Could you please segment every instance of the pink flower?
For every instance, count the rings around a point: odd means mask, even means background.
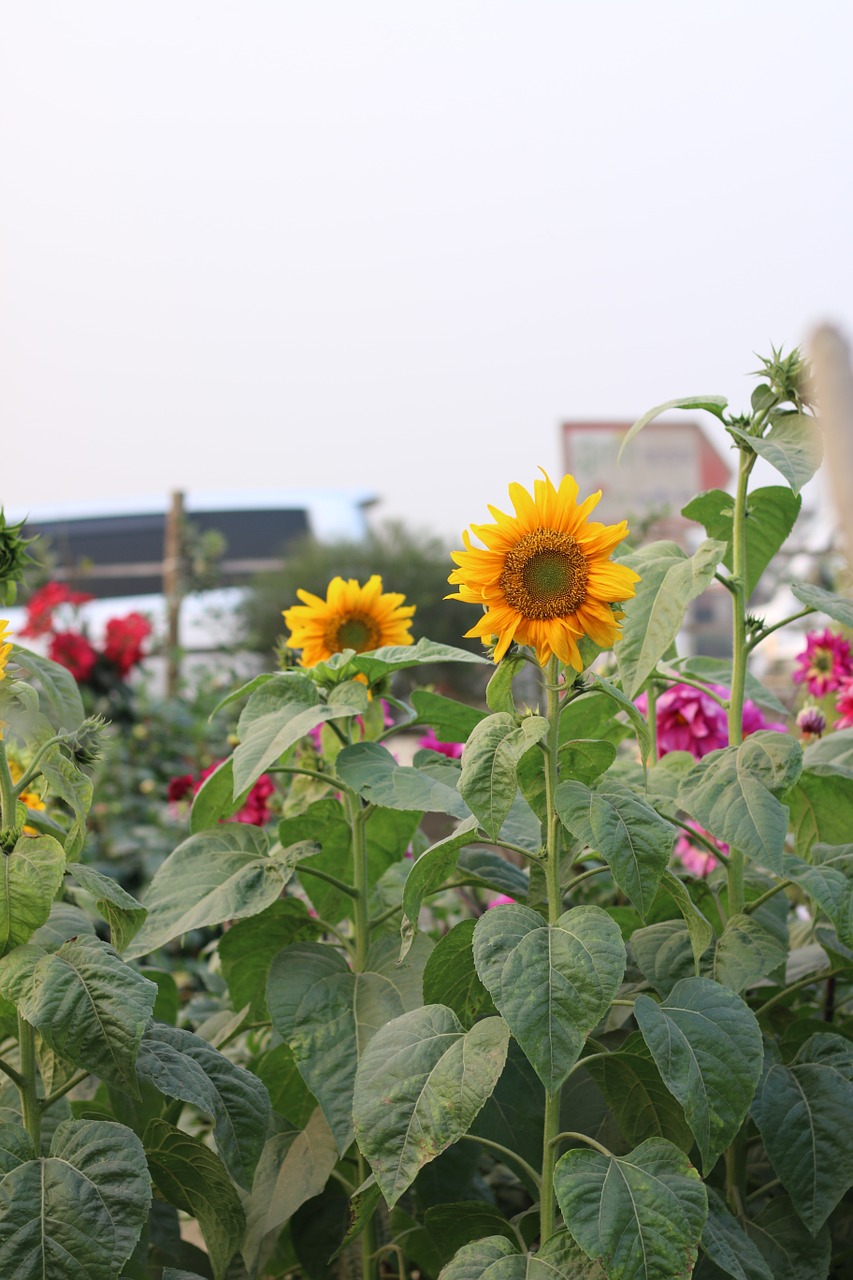
[[[96,664],[98,655],[87,639],[81,634],[71,631],[54,633],[49,644],[48,654],[51,659],[67,668],[78,682],[85,682],[91,674]]]
[[[238,822],[262,826],[269,820],[271,811],[267,802],[275,789],[274,784],[269,775],[263,774],[257,781],[249,792],[243,807],[230,817],[219,820],[223,822]],[[218,768],[222,761],[215,761],[196,778],[188,774],[171,779],[167,787],[167,799],[174,804],[197,794],[204,781]]]
[[[688,833],[682,832],[675,844],[674,855],[690,873],[703,879],[717,866],[719,860],[702,845],[692,842]],[[708,839],[717,849],[721,857],[727,855],[729,846],[725,842],[717,841],[696,823],[690,822],[691,828]]]
[[[686,684],[677,684],[670,687],[658,697],[656,705],[658,753],[660,757],[672,751],[685,751],[700,759],[712,751],[728,746],[727,712],[709,694]],[[784,724],[767,722],[759,707],[748,699],[743,706],[743,734],[748,735],[762,729],[786,732]],[[709,689],[723,699],[729,696],[729,691],[719,685],[709,685]],[[636,701],[637,708],[646,713],[648,698],[644,692]]]
[[[516,900],[506,894],[501,894],[492,899],[487,905],[487,909],[503,905],[514,905]]]
[[[808,633],[806,640],[806,649],[795,658],[800,667],[791,676],[796,683],[806,682],[810,693],[817,698],[838,689],[844,680],[853,675],[853,657],[850,645],[842,636],[827,629],[822,632]]]
[[[453,759],[461,758],[464,744],[456,742],[445,742],[438,739],[432,727],[429,727],[426,734],[418,740],[417,747],[434,751]]]
[[[840,718],[835,721],[834,729],[840,729],[853,728],[853,678],[847,678],[842,683],[836,701],[836,711],[841,712]]]
[[[826,717],[819,707],[812,705],[806,705],[799,712],[796,719],[797,726],[804,739],[819,738],[825,732],[827,724]]]

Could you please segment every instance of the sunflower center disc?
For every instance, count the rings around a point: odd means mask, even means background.
[[[352,649],[360,653],[377,647],[380,639],[379,632],[373,620],[367,617],[358,615],[351,615],[337,622],[333,629],[333,642],[329,647],[334,652],[346,649]]]
[[[546,529],[537,529],[521,538],[507,554],[500,584],[507,602],[526,618],[542,620],[572,614],[585,600],[588,571],[588,562],[576,540],[570,534]]]

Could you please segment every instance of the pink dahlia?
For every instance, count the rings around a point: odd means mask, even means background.
[[[693,842],[688,832],[682,832],[675,844],[674,855],[690,873],[704,879],[718,865],[719,859],[708,851],[704,845]],[[707,839],[717,848],[719,854],[722,858],[727,855],[729,846],[725,842],[717,841],[699,825],[691,822],[691,828]]]
[[[839,718],[835,722],[834,729],[840,729],[853,728],[853,678],[847,678],[842,683],[836,699],[836,711],[841,713]]]
[[[677,684],[670,687],[658,697],[656,705],[658,753],[661,757],[673,751],[685,751],[700,759],[712,751],[728,746],[727,716],[723,707],[705,692],[685,684]],[[786,731],[785,724],[768,722],[758,706],[748,699],[743,706],[743,732],[745,736],[760,730]],[[709,689],[722,698],[729,697],[729,690],[717,685],[709,685]],[[647,709],[647,697],[644,692],[636,701],[638,708],[645,713]]]
[[[444,755],[452,759],[457,759],[461,757],[463,750],[463,743],[440,741],[431,726],[425,735],[419,739],[417,744],[419,748],[431,750]]]
[[[821,697],[840,688],[842,682],[853,675],[853,657],[850,645],[842,636],[827,629],[822,632],[811,632],[806,636],[806,649],[795,658],[798,666],[792,677],[795,682],[806,683],[809,691],[814,697]]]

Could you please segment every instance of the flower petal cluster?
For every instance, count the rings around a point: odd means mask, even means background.
[[[451,759],[458,759],[462,756],[464,743],[443,741],[436,736],[431,726],[425,735],[418,739],[417,746],[422,749],[430,750],[443,755]]]
[[[91,601],[94,597],[90,594],[73,591],[64,584],[50,581],[32,595],[26,606],[27,621],[19,633],[23,636],[33,638],[48,634],[54,630],[53,615],[56,609],[63,604],[77,606]]]
[[[149,620],[138,612],[131,612],[123,617],[111,618],[106,624],[103,656],[114,664],[123,678],[140,662],[144,655],[143,644],[152,632],[152,626]]]
[[[48,656],[67,668],[81,684],[94,679],[100,685],[124,681],[132,669],[145,657],[144,642],[152,633],[151,621],[136,611],[107,621],[103,646],[100,652],[90,641],[85,626],[81,629],[58,627],[55,616],[57,609],[65,605],[75,608],[94,599],[90,594],[73,591],[63,583],[49,582],[32,596],[27,606],[27,620],[20,634],[31,637],[49,637]]]
[[[675,684],[657,697],[656,706],[658,752],[661,757],[673,751],[685,751],[700,759],[711,752],[728,746],[727,714],[721,705],[705,692],[685,684]],[[786,726],[779,722],[768,722],[759,707],[750,700],[746,700],[743,709],[743,735],[747,736],[759,730],[772,730],[786,733]],[[729,697],[729,691],[720,685],[709,685],[710,690],[722,698]],[[636,700],[637,707],[646,714],[648,698],[644,692]]]
[[[51,659],[67,668],[79,683],[84,683],[89,679],[96,664],[98,656],[96,651],[86,637],[80,633],[72,631],[52,633],[47,653]]]
[[[835,730],[853,728],[853,678],[848,678],[842,684],[837,695],[835,707],[840,714],[833,726]]]
[[[236,822],[262,826],[267,822],[272,812],[268,802],[275,790],[272,778],[264,773],[250,790],[242,807],[230,817],[221,819],[220,822]],[[194,796],[199,790],[207,778],[218,768],[222,761],[218,760],[201,772],[197,777],[190,773],[172,778],[168,783],[166,795],[170,803],[177,804]]]
[[[607,525],[589,519],[601,496],[600,490],[578,504],[578,483],[570,474],[563,477],[557,489],[543,470],[543,479],[535,480],[533,496],[517,482],[508,487],[515,514],[509,515],[492,506],[488,507],[496,523],[471,525],[471,532],[485,546],[475,547],[467,530],[463,534],[465,550],[451,553],[457,567],[447,580],[460,588],[447,597],[481,605],[485,614],[466,634],[490,643],[496,637],[494,659],[499,662],[513,642],[533,647],[541,665],[553,655],[579,672],[584,668],[577,642],[587,636],[600,648],[611,648],[619,636],[620,603],[633,596],[639,574],[611,560],[612,553],[628,534],[627,524]]]
[[[821,632],[810,632],[806,638],[806,647],[795,659],[797,667],[791,676],[796,683],[806,683],[810,694],[815,697],[821,697],[840,688],[843,681],[853,675],[853,656],[849,642],[842,636],[828,629]]]
[[[405,595],[383,591],[381,575],[373,575],[362,587],[356,579],[335,578],[329,583],[325,600],[301,588],[296,592],[302,603],[283,611],[284,622],[290,632],[289,647],[303,651],[300,662],[303,667],[309,668],[348,648],[360,653],[390,645],[407,645],[413,643],[410,629],[415,607],[404,605]]]

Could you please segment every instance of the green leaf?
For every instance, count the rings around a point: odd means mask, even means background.
[[[811,607],[848,627],[853,626],[853,602],[848,597],[834,594],[812,584],[796,582],[791,584],[791,590],[796,599],[804,605]]]
[[[615,703],[618,708],[626,713],[638,742],[641,758],[646,761],[651,751],[651,737],[645,717],[640,713],[632,699],[626,696],[624,692],[605,678],[595,673],[587,673],[587,677],[591,679],[594,690],[599,691]],[[579,701],[579,707],[583,707],[587,699],[582,697]],[[576,704],[571,704],[573,710]]]
[[[236,922],[219,940],[218,952],[222,973],[228,986],[233,1009],[241,1009],[249,1004],[249,1018],[253,1021],[266,1021],[268,1017],[265,992],[269,969],[276,954],[290,944],[310,938],[316,934],[317,928],[303,902],[297,898],[288,897],[276,900],[260,913]]]
[[[671,870],[667,869],[664,874],[663,883],[665,888],[675,901],[687,925],[694,957],[695,976],[699,976],[700,959],[710,944],[714,936],[713,927],[700,910],[693,902],[685,885]]]
[[[790,823],[794,836],[796,853],[807,858],[812,845],[817,841],[827,844],[844,844],[853,828],[853,776],[846,767],[827,763],[817,763],[803,771],[795,786],[784,797],[790,808]]]
[[[792,1200],[795,1210],[813,1236],[818,1231],[853,1182],[853,1090],[849,1061],[808,1061],[808,1044],[793,1065],[773,1064],[767,1072],[752,1106],[752,1116],[759,1129],[772,1166]],[[848,1059],[853,1052],[847,1044]]]
[[[272,963],[267,984],[267,1002],[275,1031],[290,1045],[301,1076],[321,1107],[343,1155],[353,1138],[352,1101],[358,1059],[375,1030],[404,1012],[402,1000],[394,985],[383,975],[368,972],[354,973],[341,953],[321,943],[297,943],[281,951]]]
[[[415,644],[408,646],[387,646],[365,653],[353,656],[346,665],[347,674],[362,673],[373,683],[394,672],[418,666],[447,662],[467,664],[490,665],[490,659],[481,654],[448,645],[421,637]]]
[[[670,664],[677,670],[703,683],[720,685],[727,690],[731,689],[733,681],[732,660],[699,655],[683,659],[679,659]],[[745,681],[745,696],[765,711],[782,720],[790,715],[789,708],[783,703],[753,675],[747,671]]]
[[[0,957],[9,950],[28,941],[36,929],[47,921],[53,901],[62,883],[65,865],[64,850],[57,840],[47,835],[32,836],[23,834],[18,840],[13,850],[3,858],[0,879]]]
[[[707,411],[723,421],[725,417],[723,413],[728,403],[726,397],[712,396],[693,396],[677,398],[655,406],[635,421],[621,442],[618,458],[620,462],[622,454],[627,446],[643,428],[663,413],[673,409],[682,409],[687,410],[698,409]]]
[[[58,747],[52,747],[45,751],[39,761],[39,767],[51,793],[66,803],[74,816],[74,820],[64,840],[66,856],[70,860],[77,857],[85,841],[87,815],[91,806],[93,794],[93,785],[91,779],[66,757]]]
[[[506,1062],[494,1090],[469,1130],[470,1135],[500,1143],[511,1150],[535,1168],[540,1167],[542,1152],[542,1136],[545,1106],[545,1092],[535,1071],[515,1039],[510,1038]],[[536,1185],[523,1169],[517,1168],[513,1171],[535,1199],[539,1193]]]
[[[66,902],[53,902],[47,921],[32,936],[30,943],[48,951],[55,951],[66,941],[81,935],[95,936],[95,928],[88,916],[78,907]]]
[[[753,491],[747,495],[746,516],[746,557],[747,569],[746,592],[747,600],[752,595],[765,570],[792,530],[801,509],[801,497],[782,486],[772,486]],[[733,573],[732,538],[734,500],[732,495],[718,489],[702,492],[681,510],[682,515],[703,525],[709,537],[726,542],[729,546],[722,563]]]
[[[429,1005],[406,1014],[381,1027],[365,1049],[357,1070],[353,1109],[356,1137],[391,1208],[425,1165],[466,1133],[497,1083],[506,1058],[509,1031],[500,1018],[486,1018],[466,1032],[452,1011],[442,1006]]]
[[[459,790],[470,809],[479,819],[484,830],[492,839],[497,837],[510,810],[516,793],[518,764],[524,754],[547,733],[547,720],[538,716],[525,717],[519,724],[513,716],[503,712],[494,713],[475,727],[468,741],[463,758]]]
[[[840,939],[849,946],[853,946],[853,844],[839,845],[816,844],[810,850],[810,863],[792,855],[784,855],[784,875],[800,886],[826,914],[836,929]]]
[[[109,1121],[65,1121],[55,1131],[47,1158],[30,1159],[8,1171],[0,1184],[0,1274],[20,1280],[43,1280],[47,1277],[84,1277],[88,1280],[113,1280],[134,1249],[149,1211],[151,1192],[142,1145],[130,1128]]]
[[[703,592],[713,578],[719,563],[726,551],[725,543],[707,538],[690,558],[675,542],[661,541],[652,543],[625,557],[623,563],[641,575],[635,597],[625,603],[621,639],[615,650],[624,689],[629,698],[636,697],[661,658],[667,653],[681,629],[688,604]]]
[[[465,742],[475,725],[485,718],[485,713],[476,708],[426,689],[414,689],[411,695],[411,702],[417,714],[416,724],[432,726],[439,740],[445,742]]]
[[[465,1244],[488,1237],[502,1236],[516,1244],[516,1237],[512,1225],[498,1208],[481,1200],[471,1200],[462,1202],[444,1203],[426,1209],[424,1220],[427,1230],[439,1243],[444,1258],[448,1260]]]
[[[491,908],[476,923],[473,948],[477,973],[548,1091],[554,1093],[564,1081],[581,1052],[587,1036],[604,1016],[622,980],[627,959],[619,928],[602,909],[594,906],[581,906],[564,913],[554,925],[548,925],[538,913],[520,904]]]
[[[157,986],[122,961],[112,947],[91,936],[81,936],[63,944],[54,954],[41,954],[23,982],[9,963],[22,954],[20,950],[0,961],[0,993],[15,1001],[22,1017],[39,1030],[47,1045],[63,1058],[98,1075],[105,1082],[139,1097],[134,1064],[138,1047],[157,994]]]
[[[774,1280],[774,1276],[764,1258],[739,1221],[730,1213],[721,1197],[712,1187],[708,1187],[708,1216],[701,1240],[702,1248],[709,1258],[723,1271],[736,1280]]]
[[[451,1261],[440,1272],[439,1280],[605,1280],[605,1273],[599,1264],[584,1254],[566,1230],[560,1230],[548,1238],[534,1254],[519,1254],[514,1236],[491,1235],[462,1246]],[[444,1206],[437,1206],[435,1210],[427,1210],[427,1221],[436,1222],[435,1233],[439,1234],[439,1222],[449,1221],[449,1215],[438,1216]],[[492,1212],[488,1206],[479,1206],[476,1211],[472,1208],[472,1224],[487,1220],[483,1215]]]
[[[122,952],[138,931],[147,916],[147,909],[121,887],[116,878],[104,874],[88,865],[73,861],[67,868],[81,887],[94,897],[96,909],[109,924],[112,944],[118,952]]]
[[[270,1115],[270,1102],[266,1088],[253,1074],[232,1062],[200,1037],[186,1030],[152,1022],[147,1028],[140,1044],[136,1065],[140,1079],[152,1083],[164,1096],[192,1104],[214,1121],[214,1135],[220,1155],[232,1176],[240,1185],[248,1187],[266,1136]]]
[[[415,767],[399,765],[390,751],[376,742],[362,742],[343,749],[336,758],[335,766],[337,775],[345,785],[355,791],[365,800],[378,806],[397,810],[447,813],[458,818],[466,817],[469,811],[457,791],[443,782],[430,777],[426,771]]]
[[[295,1128],[300,1129],[306,1125],[317,1104],[300,1075],[291,1049],[288,1044],[278,1043],[250,1062],[251,1069],[267,1088],[273,1110]]]
[[[416,936],[421,905],[427,895],[440,887],[456,867],[462,847],[478,839],[479,823],[477,817],[469,816],[449,835],[425,850],[415,862],[405,882],[403,892],[403,913],[401,923],[401,934],[402,940],[400,956],[401,961],[408,952]]]
[[[745,444],[774,467],[786,480],[795,494],[811,479],[821,464],[823,453],[822,439],[815,420],[806,414],[791,413],[777,418],[766,435],[762,437],[755,437],[738,428],[728,427],[732,436]]]
[[[746,1222],[747,1231],[767,1263],[774,1280],[826,1280],[829,1270],[832,1244],[829,1230],[825,1226],[813,1237],[803,1226],[794,1212],[787,1196],[782,1195],[774,1198],[753,1221]]]
[[[556,789],[555,803],[558,815],[568,830],[606,860],[620,889],[628,896],[643,918],[647,915],[672,852],[677,830],[630,789],[615,779],[604,780],[593,790],[578,781],[561,782]]]
[[[476,922],[470,918],[458,923],[438,941],[426,964],[423,981],[423,1003],[444,1005],[452,1010],[467,1030],[479,1017],[493,1015],[496,1011],[490,995],[477,974],[473,957],[473,935]]]
[[[565,779],[578,781],[589,786],[612,765],[616,758],[616,746],[614,742],[584,739],[574,739],[561,743],[558,754],[560,776]]]
[[[234,790],[233,767],[234,756],[229,756],[218,765],[214,771],[205,778],[193,799],[190,815],[190,833],[195,834],[205,831],[215,826],[220,820],[231,816],[242,808],[252,788],[251,785],[235,797]]]
[[[19,665],[27,676],[35,680],[47,705],[45,712],[55,728],[73,731],[79,727],[86,715],[78,685],[70,671],[62,665],[13,643],[10,659]]]
[[[788,954],[787,931],[781,936],[753,915],[737,913],[728,919],[724,930],[716,945],[714,964],[714,976],[718,982],[738,993],[755,985],[784,965]]]
[[[238,731],[241,741],[233,756],[233,785],[235,798],[240,796],[293,745],[319,724],[331,720],[355,716],[365,711],[367,704],[367,692],[363,685],[349,684],[336,702],[322,703],[316,686],[308,677],[276,676],[251,694],[238,723]]]
[[[13,1169],[26,1162],[35,1158],[35,1151],[31,1137],[21,1124],[13,1121],[3,1121],[0,1125],[0,1177],[4,1176]]]
[[[461,851],[458,862],[459,874],[470,878],[471,883],[477,883],[517,899],[525,899],[529,890],[529,877],[526,871],[510,862],[500,854],[480,846],[467,846]]]
[[[243,1240],[245,1217],[240,1200],[219,1157],[202,1142],[160,1119],[148,1122],[143,1138],[150,1174],[155,1186],[165,1200],[197,1221],[206,1245],[215,1280],[225,1280],[229,1264]]]
[[[584,1067],[600,1089],[611,1108],[617,1123],[628,1144],[632,1147],[651,1137],[665,1138],[689,1155],[693,1142],[693,1136],[681,1106],[667,1088],[641,1035],[634,1032],[618,1050],[601,1057],[593,1055]]]
[[[782,854],[788,827],[788,808],[777,799],[777,794],[786,791],[797,781],[802,765],[802,750],[794,737],[773,731],[759,731],[748,736],[741,745],[710,752],[681,780],[678,796],[680,805],[716,838],[741,851],[759,865],[781,876],[783,872]]]
[[[754,1014],[739,996],[716,982],[700,977],[680,980],[661,1005],[644,995],[636,997],[633,1014],[666,1086],[683,1107],[701,1154],[703,1169],[708,1172],[739,1129],[747,1113],[761,1073],[763,1058],[762,1036]]]
[[[167,942],[192,930],[259,913],[276,900],[292,875],[299,854],[308,851],[310,846],[293,846],[287,850],[276,849],[268,853],[268,836],[259,828],[250,824],[228,823],[214,830],[189,837],[161,864],[146,893],[147,919],[127,949],[128,958],[136,958],[156,950]]]
[[[608,1157],[591,1150],[572,1149],[559,1159],[555,1172],[555,1188],[560,1209],[573,1237],[589,1256],[602,1260],[609,1280],[671,1280],[675,1276],[690,1276],[697,1257],[699,1240],[707,1217],[706,1189],[684,1153],[667,1141],[653,1137],[623,1157]]]
[[[517,1259],[523,1263],[524,1259],[518,1253],[517,1246],[509,1241],[504,1234],[484,1238],[463,1246],[452,1260],[440,1271],[439,1280],[494,1280],[494,1272],[491,1265],[505,1259]],[[511,1280],[515,1277],[515,1271],[511,1269],[508,1274]]]

